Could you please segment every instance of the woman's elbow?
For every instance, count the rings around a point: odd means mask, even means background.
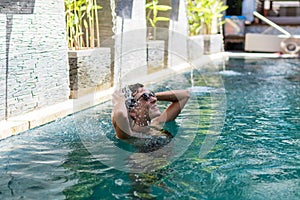
[[[190,91],[188,90],[186,90],[184,91],[185,95],[184,93],[185,98],[189,99],[190,97]]]

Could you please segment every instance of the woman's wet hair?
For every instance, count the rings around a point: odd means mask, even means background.
[[[136,104],[136,102],[134,98],[135,95],[134,95],[138,90],[139,88],[144,87],[144,85],[139,83],[134,84],[130,85],[129,85],[122,88],[122,92],[125,97],[125,105],[128,110],[131,110]]]
[[[130,85],[127,87],[131,90],[132,94],[136,93],[139,88],[144,87],[144,85],[139,83],[135,83],[137,84]]]

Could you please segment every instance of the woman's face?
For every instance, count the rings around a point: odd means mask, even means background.
[[[151,91],[147,89],[143,88],[139,88],[135,94],[133,94],[135,99],[137,102],[135,107],[135,111],[141,116],[146,117],[152,119],[157,117],[160,116],[161,113],[156,103],[157,99],[154,93]]]

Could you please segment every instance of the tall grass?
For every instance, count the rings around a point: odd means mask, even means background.
[[[82,49],[98,47],[100,46],[99,28],[98,15],[98,10],[103,8],[98,5],[96,0],[64,0],[65,6],[66,27],[66,31],[68,44],[69,49],[77,50]]]

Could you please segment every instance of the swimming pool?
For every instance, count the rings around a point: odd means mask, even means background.
[[[181,152],[176,152],[177,157],[168,163],[161,164],[153,171],[135,173],[129,170],[119,170],[110,165],[110,159],[116,162],[123,156],[116,153],[114,146],[125,151],[122,152],[135,152],[134,147],[117,141],[114,137],[110,119],[111,103],[107,102],[73,115],[0,141],[0,199],[140,199],[276,199],[300,199],[300,83],[300,61],[296,59],[259,59],[255,60],[239,59],[230,59],[226,65],[226,70],[220,72],[215,76],[221,76],[223,81],[226,95],[225,116],[225,121],[220,120],[222,131],[209,153],[203,157],[199,157],[199,150],[204,143],[205,139],[213,130],[211,124],[218,126],[213,119],[217,119],[223,113],[216,112],[212,98],[216,94],[223,94],[218,88],[205,87],[203,77],[212,78],[214,73],[197,70],[193,72],[193,84],[190,80],[190,73],[184,73],[176,77],[176,81],[168,80],[151,86],[156,92],[165,88],[174,89],[195,86],[188,104],[176,122],[165,125],[185,145]],[[121,159],[119,167],[129,167]],[[169,148],[173,150],[174,146],[182,144],[174,142]]]

